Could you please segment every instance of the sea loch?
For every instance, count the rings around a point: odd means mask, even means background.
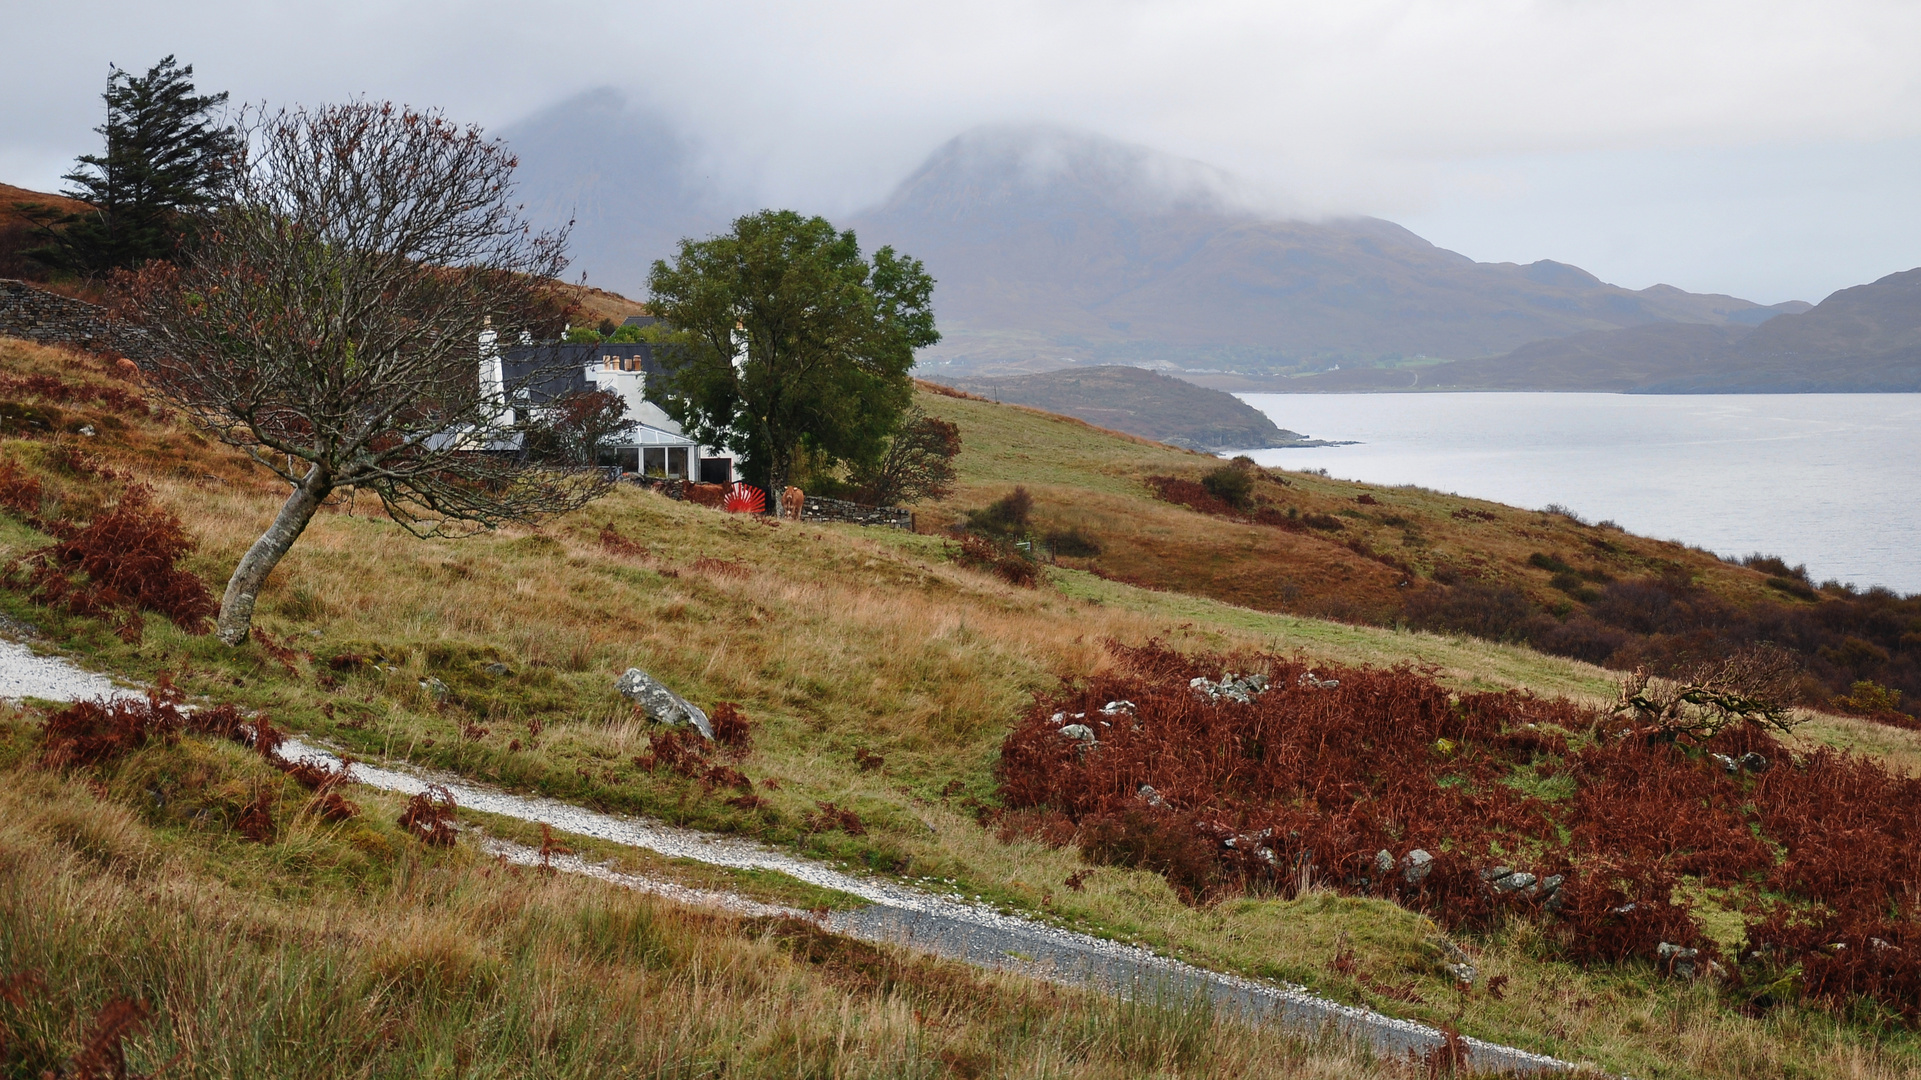
[[[1612,520],[1630,531],[1735,555],[1759,551],[1807,565],[1814,580],[1835,579],[1865,588],[1880,584],[1904,593],[1921,592],[1921,394],[1695,395],[1662,396],[1570,393],[1438,393],[1434,394],[1240,394],[1281,426],[1321,439],[1358,441],[1350,446],[1249,451],[1259,463],[1293,469],[1325,468],[1333,476],[1384,484],[1410,484],[1527,507],[1561,504],[1589,520]]]

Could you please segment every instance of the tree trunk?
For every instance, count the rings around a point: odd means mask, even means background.
[[[767,501],[770,512],[778,519],[781,515],[782,500],[791,475],[794,454],[790,452],[786,454],[770,454],[768,465],[768,482]]]
[[[271,572],[305,529],[333,487],[331,476],[316,463],[300,484],[296,486],[270,527],[247,551],[234,571],[224,595],[216,626],[217,638],[228,646],[238,646],[248,639],[258,593]]]

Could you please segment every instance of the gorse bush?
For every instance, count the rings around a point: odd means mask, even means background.
[[[1638,693],[1612,713],[1512,692],[1453,695],[1414,669],[1318,669],[1278,656],[1189,657],[1159,648],[1111,646],[1122,670],[1065,693],[1042,695],[1004,743],[999,767],[1004,804],[1040,823],[1042,835],[1073,836],[1088,859],[1156,869],[1183,895],[1198,901],[1255,888],[1291,895],[1310,887],[1391,898],[1455,928],[1489,928],[1508,918],[1537,919],[1560,955],[1580,961],[1663,960],[1661,944],[1699,949],[1733,967],[1735,988],[1771,985],[1788,966],[1800,965],[1806,997],[1843,1002],[1864,997],[1911,1021],[1921,1017],[1921,779],[1894,775],[1866,759],[1827,749],[1797,756],[1769,732],[1762,713],[1740,711],[1762,693],[1740,681],[1775,668],[1720,668],[1707,682]],[[1729,891],[1747,927],[1739,955],[1721,955],[1681,890],[1685,881]],[[1235,695],[1211,688],[1224,670],[1264,672],[1268,689]],[[1705,692],[1718,723],[1692,724],[1684,702]],[[1068,722],[1089,724],[1094,741],[1062,735]],[[1633,704],[1650,695],[1683,703],[1670,710]]]
[[[1232,464],[1213,468],[1203,476],[1201,482],[1209,494],[1236,509],[1247,509],[1252,503],[1253,481],[1247,468]]]

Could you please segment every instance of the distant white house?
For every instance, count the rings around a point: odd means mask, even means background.
[[[649,343],[523,343],[501,350],[491,328],[481,336],[480,373],[482,391],[500,398],[503,410],[519,405],[534,407],[576,391],[605,390],[620,396],[638,427],[622,441],[602,446],[600,463],[630,473],[725,484],[734,482],[733,459],[726,451],[700,445],[657,405],[645,398],[648,379],[664,373]],[[508,403],[502,393],[503,387],[521,387],[528,401]],[[645,317],[628,318],[627,325],[646,325],[656,320]]]

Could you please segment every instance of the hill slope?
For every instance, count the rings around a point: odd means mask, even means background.
[[[1095,366],[1020,376],[952,380],[956,388],[1004,402],[1029,406],[1082,419],[1095,425],[1190,449],[1208,451],[1319,444],[1302,435],[1278,428],[1268,416],[1229,394],[1204,388],[1183,380],[1129,366]]]

